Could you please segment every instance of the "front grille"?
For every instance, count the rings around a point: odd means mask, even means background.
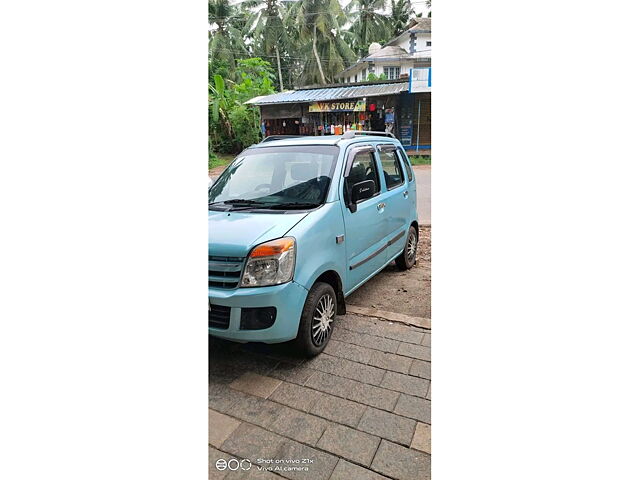
[[[229,327],[231,308],[229,307],[222,306],[211,304],[211,309],[209,313],[209,327],[212,328],[224,329],[228,329]]]
[[[231,257],[209,256],[209,286],[211,287],[227,289],[232,289],[237,287],[241,276],[244,258],[240,257]]]

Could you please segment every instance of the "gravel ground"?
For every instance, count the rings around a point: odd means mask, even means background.
[[[402,272],[393,263],[390,265],[347,298],[347,303],[352,305],[369,308],[376,308],[383,311],[395,312],[416,317],[431,318],[431,226],[421,226],[417,260],[417,264],[410,270]]]

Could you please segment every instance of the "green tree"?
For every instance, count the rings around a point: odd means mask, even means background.
[[[409,20],[415,13],[415,12],[409,0],[390,0],[391,4],[391,10],[389,18],[390,32],[392,37],[399,35],[406,30]]]
[[[209,56],[210,61],[219,61],[226,62],[229,66],[230,71],[235,70],[236,63],[236,59],[250,56],[244,42],[244,37],[241,30],[237,26],[237,22],[240,11],[239,9],[230,4],[229,0],[209,0]]]
[[[388,20],[388,15],[383,12],[386,6],[386,0],[352,0],[345,8],[352,22],[350,30],[353,34],[353,49],[362,57],[368,53],[368,48],[371,43],[376,42],[383,44],[390,38],[390,24]]]
[[[215,149],[219,148],[224,139],[231,139],[234,135],[232,126],[229,117],[229,111],[234,103],[227,97],[224,81],[221,75],[215,74],[213,77],[213,82],[209,84],[209,127],[210,143],[209,141],[210,155]]]
[[[274,93],[273,82],[274,74],[269,62],[259,58],[249,58],[237,61],[237,76],[239,80],[235,82],[228,78],[226,82],[221,75],[215,74],[209,86],[209,113],[210,155],[214,152],[236,152],[258,141],[260,136],[259,121],[260,115],[257,107],[245,104],[246,101],[257,96],[270,94]]]
[[[303,71],[300,79],[300,83],[316,83],[325,84],[329,81],[333,81],[336,75],[355,60],[355,54],[345,39],[350,35],[344,30],[348,19],[338,0],[301,0],[289,7],[285,21],[291,28],[292,41],[298,46],[299,57],[305,58]]]
[[[280,90],[284,90],[284,85],[282,71],[282,58],[284,51],[288,50],[289,44],[289,39],[283,19],[285,15],[285,9],[279,0],[250,0],[244,3],[250,5],[253,12],[248,18],[245,26],[244,33],[252,36],[255,42],[254,51],[257,55],[263,55],[269,58],[275,58]]]

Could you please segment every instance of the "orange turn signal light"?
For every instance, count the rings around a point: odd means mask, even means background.
[[[290,250],[294,248],[295,244],[295,239],[292,237],[286,237],[259,245],[253,249],[250,255],[250,258],[269,256],[278,255],[282,253]]]

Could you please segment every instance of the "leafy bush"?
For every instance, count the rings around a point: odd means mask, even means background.
[[[236,82],[219,74],[212,75],[209,87],[209,112],[210,152],[236,153],[248,146],[258,142],[260,139],[259,108],[243,104],[248,100],[257,96],[266,95],[274,93],[273,82],[274,74],[269,63],[260,58],[250,58],[237,61]]]
[[[209,162],[208,166],[209,170],[213,169],[214,167],[218,165],[220,161],[219,160],[217,156],[213,153],[210,153],[209,156]]]
[[[375,81],[386,80],[387,78],[387,76],[383,73],[379,75],[377,75],[373,73],[369,73],[367,77],[367,81]]]

